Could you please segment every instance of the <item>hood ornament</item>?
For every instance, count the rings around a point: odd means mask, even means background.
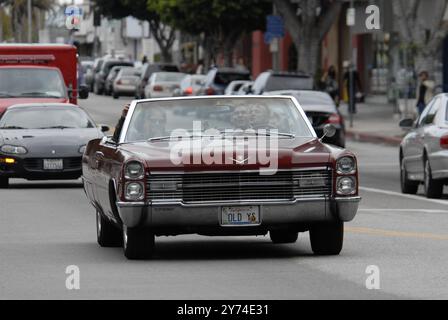
[[[249,159],[250,158],[245,158],[242,156],[237,156],[237,158],[236,159],[232,158],[228,158],[230,159],[236,163],[237,164],[242,165],[246,163]]]

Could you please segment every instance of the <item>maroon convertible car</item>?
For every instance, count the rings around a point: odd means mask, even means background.
[[[269,235],[273,243],[294,243],[299,233],[309,231],[312,249],[317,255],[338,255],[343,247],[344,222],[351,221],[356,214],[360,198],[358,194],[358,171],[356,158],[350,151],[322,143],[296,99],[289,96],[213,96],[138,100],[132,102],[118,138],[106,137],[88,142],[82,161],[84,188],[88,198],[96,210],[98,243],[104,247],[123,246],[125,256],[130,259],[142,259],[152,257],[156,236],[172,236],[181,234],[220,235]],[[331,123],[323,130],[328,137],[335,133]]]

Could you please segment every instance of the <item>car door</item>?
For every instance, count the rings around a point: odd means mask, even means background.
[[[99,144],[98,148],[94,155],[97,166],[98,173],[97,176],[98,182],[97,180],[98,201],[101,206],[103,213],[110,218],[115,221],[118,219],[112,207],[111,202],[111,183],[114,184],[113,174],[115,169],[120,166],[117,157],[118,145],[109,137],[105,137]]]
[[[423,111],[419,118],[418,118],[416,126],[412,132],[408,135],[405,147],[404,148],[404,159],[407,170],[409,174],[413,176],[412,178],[422,180],[423,178],[423,159],[422,159],[424,147],[424,132],[425,120],[427,115],[431,109],[433,105],[434,100],[433,99]]]
[[[447,106],[446,99],[440,97],[435,103],[433,107],[428,115],[427,120],[432,122],[426,126],[425,133],[425,146],[428,156],[433,176],[437,177],[437,173],[447,169],[445,164],[446,160],[445,149],[441,148],[440,141],[441,137],[447,134],[448,130],[444,125],[445,121],[445,111]]]

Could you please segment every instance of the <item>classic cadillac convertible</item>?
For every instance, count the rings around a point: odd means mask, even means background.
[[[356,214],[360,198],[358,194],[358,171],[356,158],[350,151],[321,143],[296,99],[288,96],[214,96],[208,97],[153,99],[132,101],[119,136],[93,140],[87,145],[82,161],[84,189],[97,214],[97,240],[102,247],[123,246],[125,256],[130,259],[150,258],[154,251],[155,236],[165,236],[195,233],[208,236],[227,235],[269,235],[273,243],[295,243],[299,232],[309,231],[313,253],[320,255],[338,255],[343,247],[344,222],[351,221]],[[331,135],[333,130],[329,124],[324,133]]]

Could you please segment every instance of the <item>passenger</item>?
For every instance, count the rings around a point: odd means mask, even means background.
[[[136,141],[147,140],[151,138],[160,137],[166,135],[166,116],[165,112],[161,109],[156,107],[149,107],[151,108],[146,108],[139,113],[135,115],[136,119],[133,125],[129,127],[128,132],[129,140]]]

